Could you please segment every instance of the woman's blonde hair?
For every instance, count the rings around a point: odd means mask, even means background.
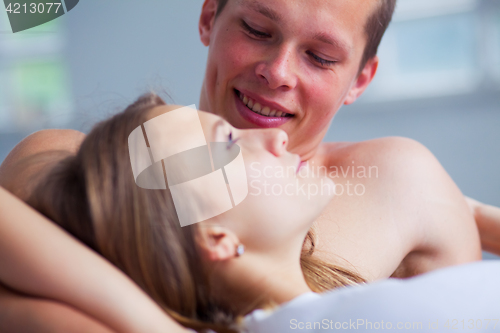
[[[165,103],[158,95],[151,93],[142,96],[122,112],[96,125],[85,139],[76,155],[67,157],[55,166],[36,188],[28,200],[29,204],[106,258],[129,276],[173,318],[183,325],[196,330],[211,329],[218,332],[234,332],[233,324],[243,313],[221,304],[213,297],[207,273],[204,269],[196,239],[198,229],[197,224],[185,227],[180,226],[169,190],[146,190],[136,186],[131,168],[128,149],[128,135],[145,121],[148,111]],[[312,256],[314,249],[314,236],[309,232],[300,261],[307,282],[313,291],[320,292],[342,286],[364,282],[362,278],[344,269],[326,263]]]

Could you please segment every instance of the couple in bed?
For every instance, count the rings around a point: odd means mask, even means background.
[[[375,51],[394,10],[394,1],[300,1],[204,1],[199,25],[201,41],[209,47],[207,68],[200,99],[200,118],[206,134],[217,136],[216,141],[237,139],[246,163],[258,161],[264,166],[289,166],[297,161],[292,152],[311,165],[327,167],[377,166],[377,178],[342,173],[332,179],[336,185],[363,184],[364,195],[319,195],[313,199],[299,196],[248,196],[244,202],[215,219],[180,228],[168,191],[142,190],[135,185],[128,157],[127,136],[145,121],[170,109],[155,95],[144,96],[120,114],[96,126],[87,137],[75,131],[45,131],[33,134],[12,151],[0,168],[0,184],[53,220],[122,270],[157,303],[153,303],[129,279],[1,189],[1,282],[12,289],[53,300],[35,299],[4,289],[0,304],[16,304],[17,316],[30,307],[33,314],[63,312],[67,327],[90,325],[93,331],[184,331],[178,323],[196,329],[231,330],[238,317],[256,309],[284,303],[311,291],[319,292],[342,286],[392,277],[409,277],[443,267],[481,259],[481,248],[498,252],[500,235],[495,209],[470,201],[477,214],[476,223],[463,195],[430,152],[414,141],[400,138],[387,138],[358,143],[320,143],[339,106],[354,102],[372,80],[379,62]],[[328,174],[315,177],[280,178],[272,181],[317,184],[328,180]],[[61,320],[45,316],[47,326],[61,324]],[[16,311],[11,311],[11,324],[16,326]]]

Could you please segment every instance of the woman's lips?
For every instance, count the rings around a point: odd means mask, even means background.
[[[239,93],[236,89],[234,92],[235,100],[236,107],[242,117],[247,121],[259,127],[266,128],[271,128],[278,127],[291,120],[294,116],[280,117],[271,117],[262,115],[255,112],[249,109],[239,97]]]

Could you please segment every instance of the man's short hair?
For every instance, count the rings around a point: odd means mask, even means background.
[[[378,47],[385,32],[392,18],[397,0],[379,0],[378,8],[374,12],[368,19],[365,25],[365,34],[367,38],[367,43],[366,43],[362,59],[360,65],[359,72],[361,72],[368,60],[376,56],[377,54]]]
[[[368,60],[376,56],[379,44],[391,20],[395,8],[396,0],[378,0],[379,2],[377,9],[371,15],[368,19],[365,25],[365,33],[367,40],[358,72],[361,72]],[[218,4],[215,18],[217,18],[229,0],[218,0]]]

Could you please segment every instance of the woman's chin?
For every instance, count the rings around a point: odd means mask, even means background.
[[[318,215],[320,215],[323,210],[328,206],[335,195],[335,183],[330,178],[326,177],[322,177],[320,180],[318,185],[320,190],[319,190],[314,199],[315,200],[320,204],[320,208],[318,208]]]

